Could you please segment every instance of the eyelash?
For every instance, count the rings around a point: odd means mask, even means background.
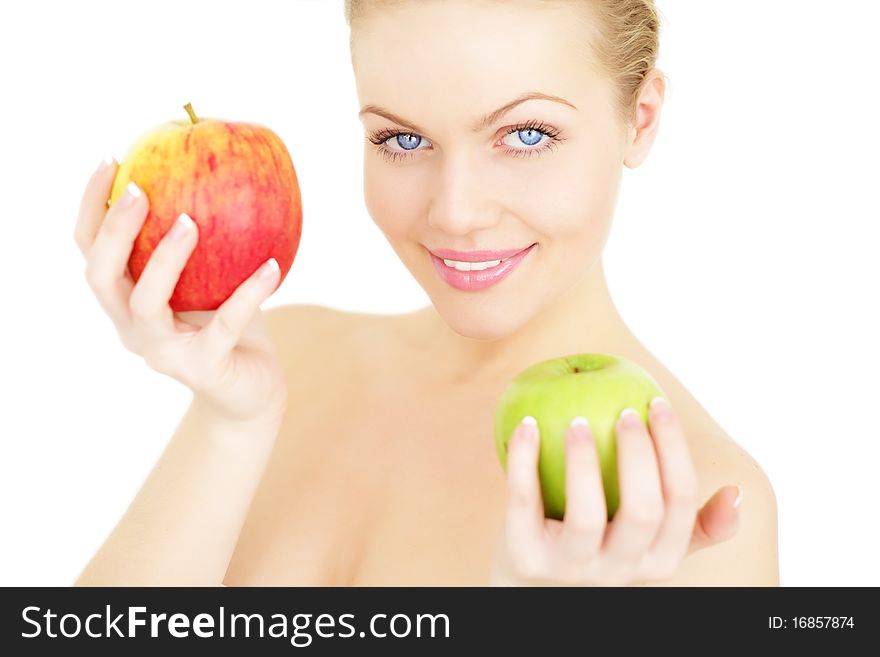
[[[564,138],[559,136],[560,131],[540,121],[532,120],[513,126],[507,129],[504,136],[521,131],[533,130],[551,138],[541,146],[536,148],[508,148],[504,150],[516,157],[530,157],[536,153],[540,155],[547,151],[555,149]],[[385,147],[385,143],[390,139],[402,135],[416,136],[416,133],[385,128],[370,135],[369,140],[376,146],[376,150],[387,160],[394,161],[409,157],[419,149],[414,149],[410,151],[393,151]]]

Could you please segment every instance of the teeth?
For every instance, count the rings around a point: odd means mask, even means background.
[[[497,266],[502,260],[496,260],[481,262],[463,262],[446,259],[442,261],[448,266],[456,269],[460,271],[470,271],[474,270],[478,271]]]

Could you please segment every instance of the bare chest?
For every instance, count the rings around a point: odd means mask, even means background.
[[[308,410],[290,413],[254,500],[226,580],[229,585],[486,585],[493,545],[500,530],[506,496],[504,474],[495,451],[492,427],[496,391],[448,391],[442,396],[374,381],[369,390],[353,396],[348,387],[312,399]]]

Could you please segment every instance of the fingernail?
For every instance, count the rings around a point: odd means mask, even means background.
[[[655,417],[662,419],[669,417],[669,404],[667,400],[661,396],[658,396],[650,401],[650,408],[654,411]]]
[[[112,166],[114,162],[114,158],[111,156],[107,156],[101,161],[96,170],[96,173],[100,173],[107,169],[108,167]]]
[[[139,187],[132,181],[130,181],[127,186],[125,191],[119,201],[119,207],[124,209],[133,205],[136,199],[140,197],[142,193]]]
[[[570,423],[570,429],[573,429],[569,433],[569,442],[582,442],[587,438],[589,425],[588,420],[582,416],[575,416]]]
[[[527,415],[522,418],[521,423],[521,432],[524,439],[530,443],[536,440],[538,435],[537,422],[534,417]]]
[[[184,237],[190,230],[194,224],[193,220],[185,213],[181,213],[175,222],[168,234],[169,239],[173,241],[178,241]]]
[[[741,487],[737,486],[738,494],[733,503],[733,507],[737,509],[740,505],[742,500],[743,493]]]
[[[627,407],[620,414],[619,418],[625,426],[634,426],[639,419],[639,415],[633,408]]]
[[[272,277],[280,268],[278,264],[276,259],[273,257],[268,260],[260,269],[258,276],[261,279],[267,279]]]

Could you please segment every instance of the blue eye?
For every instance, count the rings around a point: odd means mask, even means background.
[[[532,129],[526,130],[518,130],[517,133],[518,138],[524,143],[528,145],[533,145],[537,143],[541,140],[542,132]]]
[[[533,148],[524,148],[512,147],[504,150],[515,157],[531,156],[536,153],[540,154],[556,147],[564,138],[559,136],[558,130],[541,122],[529,121],[529,122],[506,129],[504,138],[515,133],[517,141],[528,146],[533,146],[541,142],[544,137],[548,138],[541,147]],[[369,138],[371,142],[377,146],[377,150],[387,159],[392,161],[408,157],[413,157],[409,154],[416,151],[421,143],[426,140],[418,134],[388,129],[384,129],[372,134]],[[388,143],[393,139],[400,150],[388,147]],[[502,142],[509,146],[514,146],[506,142]]]
[[[397,144],[406,150],[411,150],[417,148],[422,139],[420,136],[409,133],[399,133],[396,137]]]

